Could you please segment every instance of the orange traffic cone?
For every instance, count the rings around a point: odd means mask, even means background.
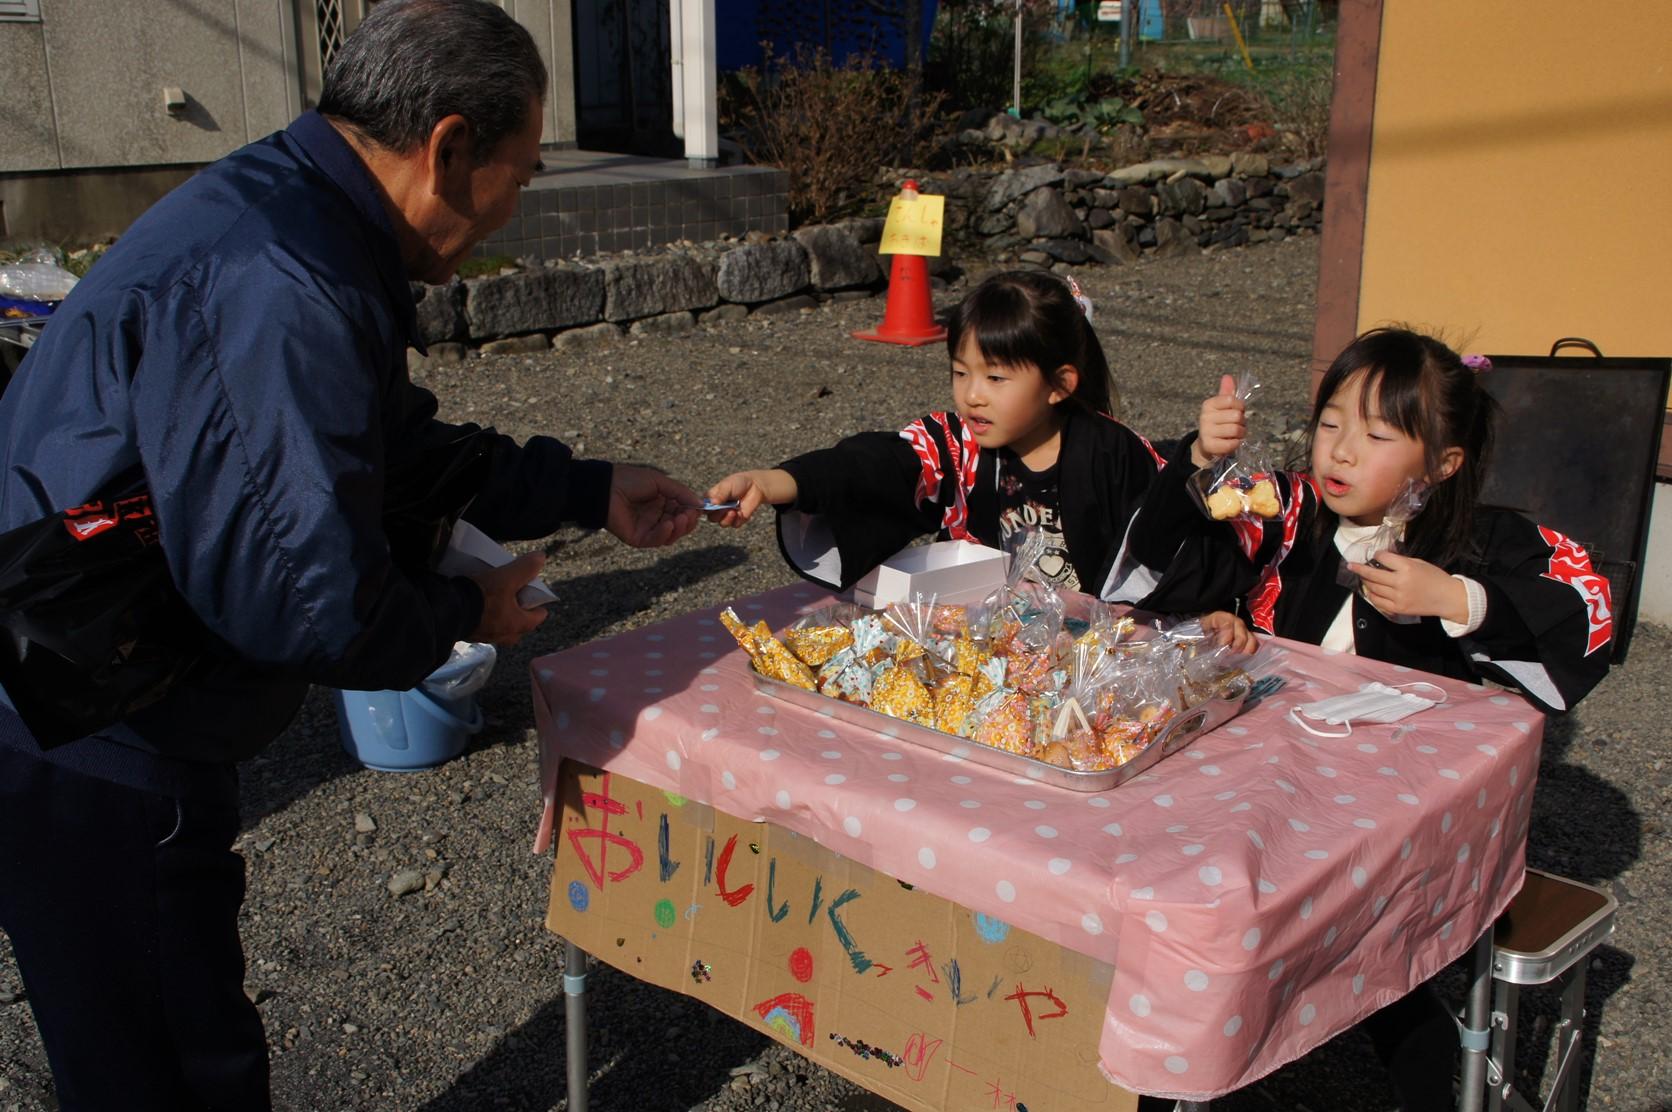
[[[869,341],[893,343],[909,346],[919,346],[945,340],[947,331],[934,320],[930,294],[930,286],[926,260],[922,255],[893,254],[884,318],[880,327],[873,331],[851,333],[856,338]],[[910,199],[918,196],[917,182],[909,180],[903,183],[902,195]]]
[[[854,337],[863,340],[918,346],[945,340],[947,331],[935,321],[932,309],[927,265],[924,256],[897,254],[893,256],[883,323],[875,331],[851,333]]]

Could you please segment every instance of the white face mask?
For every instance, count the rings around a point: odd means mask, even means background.
[[[1433,684],[1418,681],[1396,687],[1373,682],[1364,685],[1356,692],[1336,696],[1291,708],[1289,718],[1308,732],[1320,737],[1338,738],[1351,735],[1353,722],[1370,723],[1391,723],[1444,702],[1446,698],[1444,690]],[[1435,693],[1438,698],[1425,698],[1403,691],[1398,687],[1423,687]],[[1310,722],[1326,723],[1332,726],[1345,726],[1342,731],[1326,731],[1315,728]]]

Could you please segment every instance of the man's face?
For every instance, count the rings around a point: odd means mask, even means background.
[[[522,130],[503,139],[480,164],[475,159],[468,130],[452,140],[443,142],[435,158],[437,184],[421,232],[425,248],[414,267],[414,277],[433,283],[447,282],[478,242],[507,223],[516,212],[519,194],[541,167],[539,145],[542,128],[542,104],[532,97]]]

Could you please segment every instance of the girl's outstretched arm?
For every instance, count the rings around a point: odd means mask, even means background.
[[[709,503],[738,502],[736,509],[709,511],[708,520],[727,527],[739,527],[748,522],[763,505],[786,505],[795,503],[798,492],[796,481],[788,471],[777,468],[737,472],[723,478],[707,491],[705,497]]]

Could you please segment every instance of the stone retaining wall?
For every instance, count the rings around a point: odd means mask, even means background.
[[[822,300],[867,296],[886,282],[886,260],[876,254],[883,221],[871,218],[799,229],[783,240],[752,232],[745,242],[696,245],[584,262],[557,262],[441,286],[414,286],[421,332],[435,360],[461,359],[469,343],[490,353],[607,342],[625,334],[674,334],[710,319],[735,319],[751,313],[794,311]],[[1047,163],[999,172],[970,171],[916,176],[923,191],[947,196],[945,253],[930,263],[931,274],[943,274],[958,259],[1058,268],[1092,262],[1120,266],[1148,253],[1166,256],[1315,233],[1321,224],[1324,180],[1320,164],[1272,165],[1260,154],[1150,161],[1105,174]],[[878,199],[893,195],[903,175],[891,171]]]

